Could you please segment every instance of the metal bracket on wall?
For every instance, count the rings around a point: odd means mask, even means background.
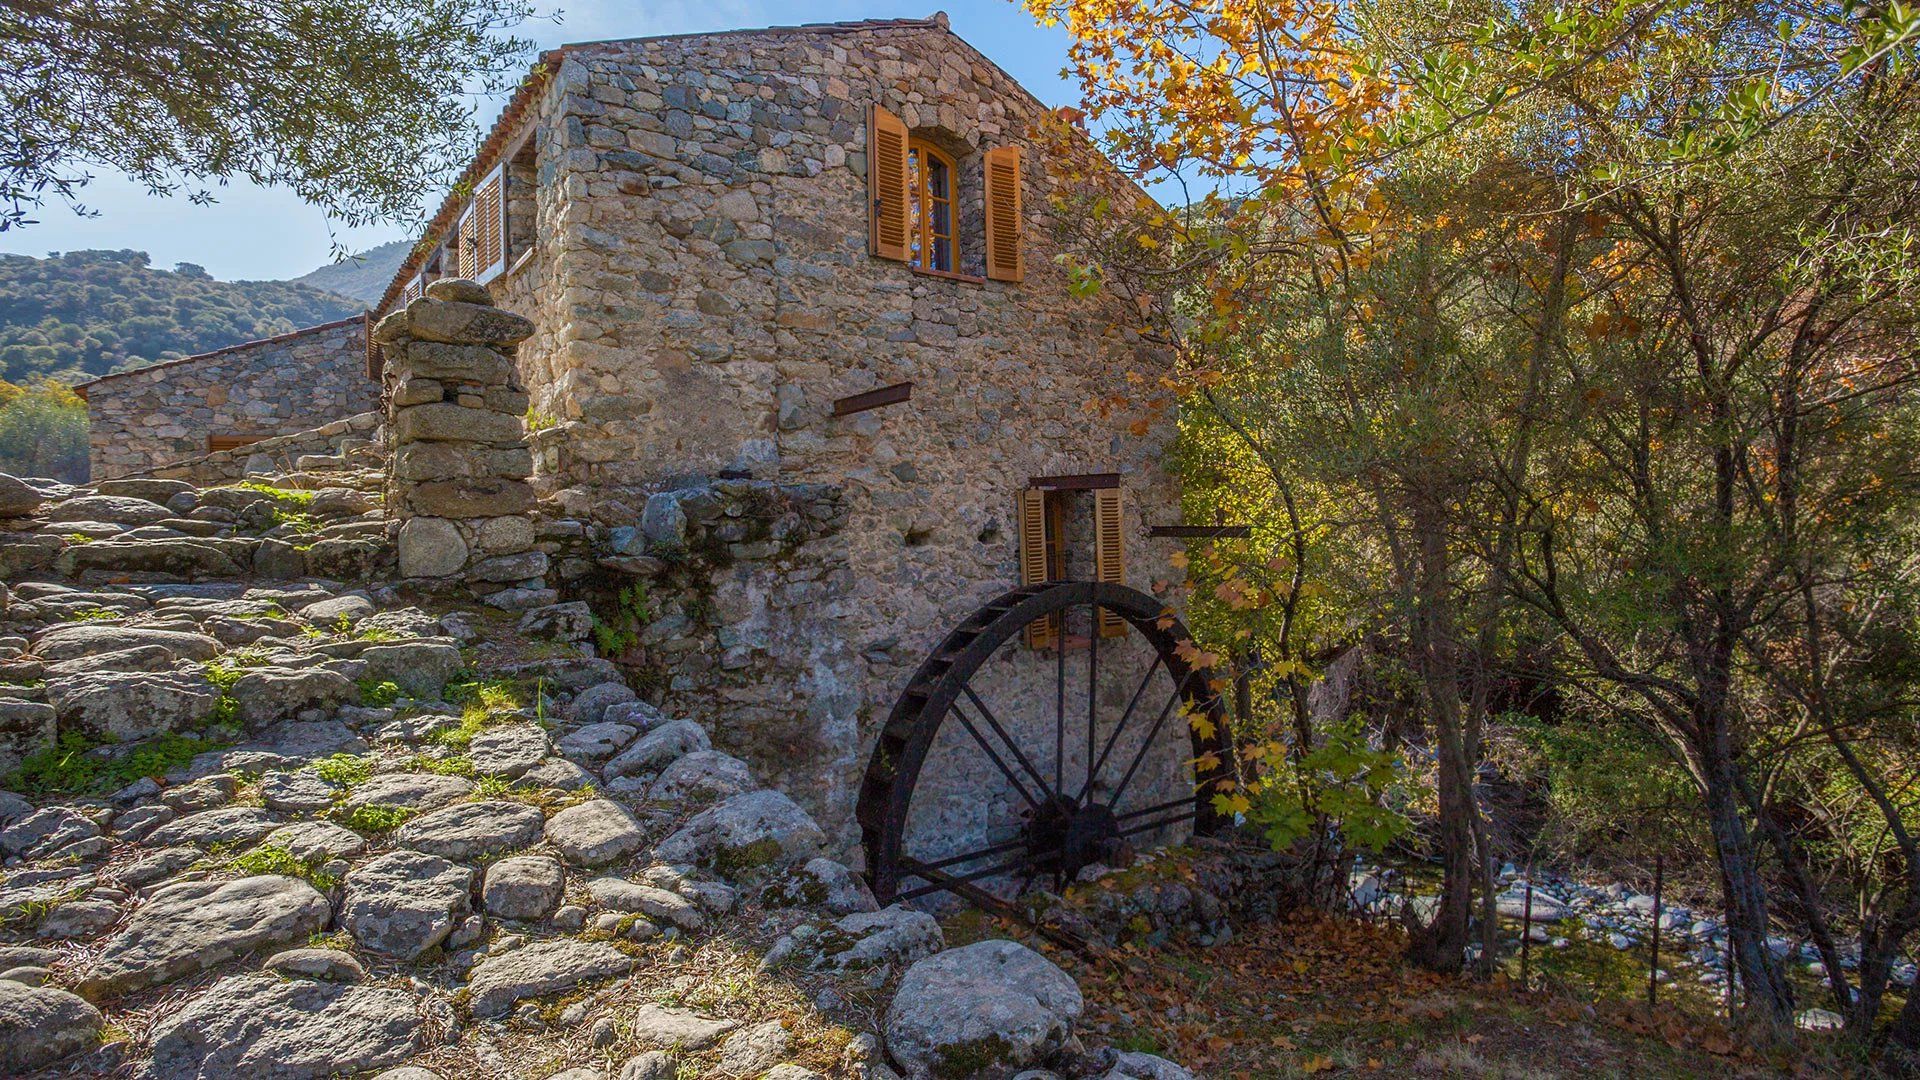
[[[832,416],[838,417],[851,415],[910,400],[913,383],[904,382],[838,399],[833,404]]]

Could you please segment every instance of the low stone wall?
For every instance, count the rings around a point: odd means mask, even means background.
[[[549,556],[536,546],[535,495],[527,479],[534,467],[523,424],[529,400],[515,372],[514,346],[533,331],[527,320],[493,306],[484,287],[457,278],[432,283],[425,297],[383,319],[373,333],[387,364],[390,471],[387,506],[399,523],[398,554],[401,576],[462,584],[493,605],[516,611],[555,602],[556,596],[545,584]]]
[[[382,417],[381,413],[370,410],[308,430],[263,440],[240,448],[207,454],[158,468],[127,474],[181,480],[200,486],[211,486],[240,480],[262,473],[290,473],[298,470],[300,458],[311,455],[341,455],[363,446],[373,447]]]
[[[379,407],[380,386],[365,371],[365,318],[355,317],[102,378],[75,387],[88,403],[91,478],[97,480],[144,474],[162,466],[209,455],[211,437],[273,437],[302,432]]]

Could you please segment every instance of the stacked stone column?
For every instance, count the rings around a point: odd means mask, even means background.
[[[388,498],[389,513],[400,522],[397,544],[401,576],[464,585],[494,604],[513,609],[552,601],[545,585],[548,557],[535,547],[535,494],[528,480],[534,467],[523,424],[529,400],[516,375],[514,347],[534,331],[530,321],[492,305],[486,289],[468,280],[448,279],[431,283],[425,297],[384,318],[373,331],[386,359],[391,390],[388,405],[392,459]]]

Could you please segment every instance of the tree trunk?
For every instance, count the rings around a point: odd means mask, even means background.
[[[1702,718],[1701,774],[1708,820],[1723,880],[1730,952],[1739,977],[1749,1015],[1779,1029],[1791,1024],[1792,993],[1767,946],[1769,919],[1767,899],[1747,824],[1742,816],[1731,752],[1715,718]]]
[[[1437,776],[1439,827],[1443,866],[1442,899],[1434,921],[1415,936],[1412,953],[1417,963],[1441,973],[1460,972],[1469,938],[1473,886],[1474,836],[1473,772],[1462,717],[1458,666],[1451,606],[1450,566],[1440,517],[1427,507],[1415,510],[1415,528],[1420,547],[1414,617],[1411,622],[1411,643],[1419,668],[1431,724]]]

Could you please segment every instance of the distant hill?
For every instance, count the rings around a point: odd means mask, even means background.
[[[411,241],[399,240],[380,245],[328,266],[322,267],[290,281],[295,284],[303,284],[360,300],[370,306],[378,302],[410,249]]]
[[[0,254],[0,380],[17,383],[45,377],[69,384],[115,371],[203,352],[342,318],[362,311],[366,305],[359,300],[296,282],[220,282],[195,265],[181,262],[171,271],[153,269],[145,252],[90,250],[54,254],[46,259]]]

